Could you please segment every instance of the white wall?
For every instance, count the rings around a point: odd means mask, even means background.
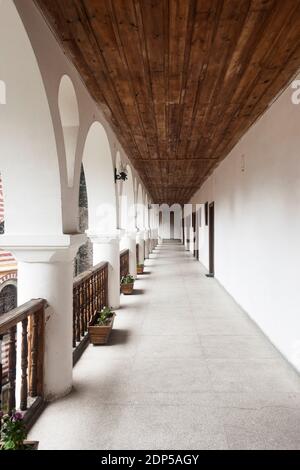
[[[162,204],[159,206],[159,210],[161,213],[161,222],[159,225],[159,236],[163,239],[182,239],[182,219],[183,215],[181,206],[178,204],[174,204],[170,206],[166,204]],[[171,218],[171,213],[173,214]]]
[[[251,128],[189,202],[200,203],[215,201],[215,276],[236,300],[257,323],[271,340],[295,367],[300,371],[300,169],[300,105],[291,104],[292,89],[289,87],[269,109],[259,121]],[[208,268],[208,238],[207,227],[204,227],[204,211],[203,211],[199,245],[201,262]],[[245,170],[241,171],[243,158],[245,162]]]

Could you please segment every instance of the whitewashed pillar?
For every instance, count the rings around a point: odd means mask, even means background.
[[[45,345],[44,368],[44,389],[45,399],[50,401],[67,394],[72,389],[72,382],[73,360],[72,356],[73,308],[73,261],[78,249],[86,240],[86,235],[71,235],[1,236],[1,246],[13,253],[18,262],[18,306],[34,298],[44,298],[48,303],[45,319]],[[20,366],[20,354],[21,348],[18,346],[17,369],[17,389],[19,388]],[[18,331],[18,345],[21,337]]]
[[[110,233],[102,233],[97,234],[87,233],[93,244],[93,264],[95,265],[104,261],[108,262],[108,299],[109,307],[115,308],[119,308],[120,304],[120,237],[121,233],[120,230],[116,230]]]

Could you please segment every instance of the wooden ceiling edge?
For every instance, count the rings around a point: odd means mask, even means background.
[[[101,106],[92,95],[89,90],[77,67],[66,52],[64,50],[63,43],[54,28],[50,21],[45,14],[38,2],[38,0],[33,0],[34,5],[44,21],[46,25],[49,29],[60,50],[62,51],[65,58],[71,66],[77,73],[81,83],[92,101],[96,107],[101,113],[106,123],[110,128],[114,135],[123,153],[125,154],[128,161],[132,166],[134,170],[137,174],[141,182],[151,198],[154,200],[156,199],[145,183],[139,172],[135,166],[133,162],[134,158],[131,159],[120,140],[117,136],[115,131],[112,125],[108,120],[103,109],[102,110]]]
[[[208,170],[207,174],[203,176],[203,179],[199,186],[197,190],[193,192],[189,200],[190,201],[195,195],[199,191],[210,176],[212,176],[222,162],[228,158],[231,153],[234,149],[246,135],[265,115],[271,108],[279,99],[284,92],[289,88],[291,84],[300,73],[300,67],[287,83],[282,88],[272,100],[268,105],[264,111],[252,122],[239,139],[230,149],[226,155],[217,159],[210,159],[213,160],[217,160],[214,166]]]

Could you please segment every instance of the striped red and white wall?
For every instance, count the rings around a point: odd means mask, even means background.
[[[17,263],[15,259],[11,253],[0,249],[0,286],[10,279],[17,279]],[[0,224],[4,223],[4,202],[3,191],[2,178],[0,173]]]

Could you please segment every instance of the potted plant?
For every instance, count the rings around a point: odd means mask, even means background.
[[[0,413],[0,450],[37,450],[39,442],[37,441],[26,441],[27,433],[26,426],[24,422],[22,413],[14,411],[10,414],[4,414]]]
[[[137,267],[137,274],[143,274],[144,270],[144,265],[142,264],[138,264]]]
[[[128,274],[127,275],[122,277],[121,280],[121,292],[126,295],[132,294],[133,290],[134,282],[134,278],[132,275]]]
[[[99,345],[107,343],[112,330],[115,316],[115,312],[113,312],[111,308],[107,307],[103,307],[101,311],[96,313],[88,328],[89,337],[90,341],[93,345]]]

